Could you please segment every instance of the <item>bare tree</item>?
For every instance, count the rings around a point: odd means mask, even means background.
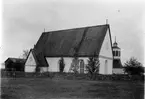
[[[22,58],[26,59],[29,53],[29,50],[23,50]]]

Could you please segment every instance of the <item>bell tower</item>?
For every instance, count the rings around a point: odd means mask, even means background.
[[[117,42],[116,41],[116,36],[115,38],[115,42],[113,44],[113,48],[112,46],[113,50],[113,53],[114,59],[119,59],[120,61],[121,51],[121,50],[118,46]]]
[[[112,47],[113,51],[113,58],[114,56],[113,65],[113,73],[116,74],[122,74],[123,72],[123,70],[121,62],[121,50],[118,46],[118,43],[116,41],[116,36],[115,38],[115,42],[114,42]]]

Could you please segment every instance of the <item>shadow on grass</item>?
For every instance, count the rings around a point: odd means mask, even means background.
[[[2,94],[1,97],[1,99],[20,99],[18,97],[14,95]]]

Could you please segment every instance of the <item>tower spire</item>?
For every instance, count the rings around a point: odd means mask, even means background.
[[[44,27],[44,31],[45,33],[45,29]]]
[[[106,19],[106,24],[108,24],[108,19]]]
[[[118,45],[116,41],[116,35],[115,37],[115,42],[114,40],[113,46],[117,46]]]

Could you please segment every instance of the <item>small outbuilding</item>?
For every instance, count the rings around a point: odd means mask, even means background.
[[[5,69],[8,71],[24,71],[24,67],[25,59],[15,58],[8,58],[5,62]]]

